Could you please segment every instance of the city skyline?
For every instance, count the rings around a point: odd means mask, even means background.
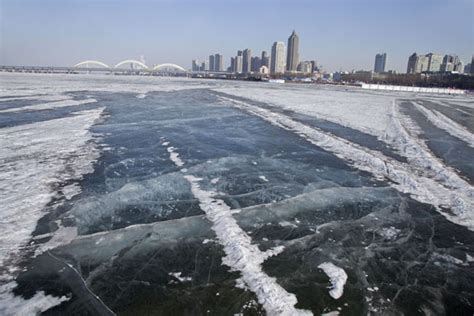
[[[390,56],[385,69],[406,72],[408,56],[415,52],[432,52],[442,54],[458,55],[464,64],[468,63],[474,50],[472,40],[472,2],[460,0],[447,3],[440,1],[411,1],[401,0],[381,4],[370,0],[355,3],[342,1],[295,1],[293,6],[285,6],[285,2],[278,1],[242,2],[253,9],[247,10],[249,23],[243,23],[229,19],[245,9],[240,6],[214,1],[202,1],[196,6],[194,2],[184,1],[175,2],[146,0],[134,2],[97,0],[84,3],[76,0],[65,1],[49,0],[39,3],[29,0],[3,0],[2,5],[2,20],[0,65],[36,65],[69,66],[85,59],[97,59],[111,64],[129,58],[138,59],[144,54],[149,64],[172,62],[189,68],[189,61],[194,58],[202,60],[212,52],[218,52],[224,56],[224,69],[228,66],[230,56],[234,56],[237,48],[249,48],[254,52],[269,51],[273,42],[278,41],[286,42],[289,31],[296,29],[301,40],[299,60],[317,60],[326,71],[373,69],[373,55],[382,50]],[[430,32],[419,29],[421,25],[430,25]],[[331,18],[320,12],[338,12]],[[389,12],[389,16],[373,20],[373,16],[385,16]],[[451,29],[456,29],[456,36],[452,36]],[[230,7],[238,12],[228,12]],[[288,16],[282,22],[280,16]],[[307,9],[299,10],[302,5]],[[435,23],[439,19],[444,23]]]

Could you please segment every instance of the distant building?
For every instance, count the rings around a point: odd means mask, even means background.
[[[258,72],[261,74],[268,74],[270,73],[269,68],[265,65],[261,65],[263,66],[259,67]]]
[[[243,51],[242,50],[238,50],[237,55],[238,56],[243,56]]]
[[[270,65],[270,58],[267,52],[268,51],[262,51],[261,58],[261,65],[263,66],[267,66],[269,69]]]
[[[197,60],[192,60],[192,71],[199,71],[200,69],[199,61]]]
[[[315,60],[311,60],[313,61],[310,61],[312,65],[312,71],[310,72],[316,72],[318,70],[317,63]]]
[[[234,72],[238,73],[242,73],[242,71],[243,67],[242,69],[243,60],[242,55],[239,55],[235,57],[235,70]]]
[[[473,67],[474,63],[474,55],[473,55],[471,60],[470,67],[470,74],[474,74],[474,65]]]
[[[200,67],[200,71],[207,71],[208,69],[206,62],[202,62],[202,63]]]
[[[312,73],[312,71],[313,67],[312,62],[308,61],[304,61],[300,62],[297,68],[297,71],[304,73]]]
[[[251,71],[254,72],[258,72],[261,65],[261,61],[260,57],[256,56],[251,58]]]
[[[412,74],[416,72],[416,68],[418,57],[419,56],[415,53],[413,53],[413,54],[409,56],[407,68],[407,72],[408,74]]]
[[[230,72],[236,72],[235,67],[235,59],[236,58],[232,57],[230,59]]]
[[[443,55],[432,53],[430,53],[425,56],[428,57],[428,71],[431,72],[439,72],[441,68],[441,65],[443,61]]]
[[[417,59],[416,67],[415,69],[415,73],[420,73],[424,72],[429,71],[429,57],[426,55],[419,55]]]
[[[299,63],[299,37],[294,30],[293,31],[289,38],[288,39],[288,48],[287,55],[286,70],[292,72],[297,71],[297,67]]]
[[[471,63],[469,63],[465,65],[464,68],[464,73],[469,74],[470,72],[471,67]]]
[[[285,71],[285,46],[283,42],[276,42],[272,45],[271,58],[271,65],[270,70],[272,74],[280,73],[284,73]]]
[[[250,73],[251,71],[251,56],[252,54],[251,49],[244,49],[242,57],[243,58],[242,71],[244,73]]]
[[[385,72],[386,62],[386,53],[381,53],[383,54],[376,54],[375,58],[374,71],[376,73],[381,73]]]
[[[462,73],[464,70],[463,64],[462,62],[457,55],[445,55],[442,63],[440,69],[441,72],[455,72]]]
[[[215,59],[214,55],[210,55],[209,58],[209,71],[215,71]]]
[[[214,56],[214,71],[218,71],[219,72],[224,71],[223,62],[223,56],[220,54],[216,53]]]

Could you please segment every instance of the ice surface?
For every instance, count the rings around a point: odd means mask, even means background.
[[[86,99],[82,100],[64,100],[46,103],[34,105],[15,108],[6,109],[4,110],[0,110],[0,114],[5,113],[17,112],[28,111],[34,111],[50,109],[59,108],[63,107],[74,106],[93,103],[98,102],[94,99]]]
[[[452,222],[468,227],[470,230],[474,230],[474,212],[472,187],[447,168],[443,168],[439,161],[409,136],[398,120],[396,110],[392,106],[392,131],[386,132],[391,137],[391,142],[395,144],[414,162],[414,166],[397,161],[378,152],[361,147],[348,141],[295,121],[285,115],[278,113],[240,101],[222,97],[222,99],[247,112],[258,116],[275,125],[294,132],[314,144],[335,154],[339,157],[349,162],[360,170],[366,171],[381,179],[387,178],[393,181],[392,186],[402,192],[411,194],[413,198],[425,203],[429,203],[438,207],[447,206],[452,208],[454,215],[438,209],[442,215]],[[437,172],[433,174],[420,173],[419,168],[423,170],[432,168]]]
[[[90,126],[100,118],[103,108],[92,110],[78,112],[73,116],[69,117],[13,127],[0,129],[0,191],[3,198],[0,208],[0,242],[2,246],[0,250],[0,265],[5,265],[7,258],[14,254],[18,254],[25,245],[35,227],[37,221],[42,215],[41,210],[56,194],[55,186],[67,180],[79,180],[83,175],[92,171],[92,164],[100,155],[92,141],[93,135],[89,130]],[[78,193],[76,189],[70,192]]]
[[[64,296],[60,297],[55,297],[50,295],[46,295],[42,290],[38,292],[32,297],[27,300],[19,296],[14,296],[11,292],[16,285],[14,281],[1,285],[0,286],[0,314],[5,316],[24,315],[38,315],[53,307],[58,305],[65,301],[69,300],[70,298]]]
[[[233,211],[223,200],[216,198],[217,192],[213,191],[206,191],[200,188],[199,182],[203,180],[192,175],[185,175],[184,178],[190,183],[192,193],[199,201],[201,209],[205,212],[206,216],[212,223],[212,228],[216,235],[219,242],[224,248],[226,255],[222,260],[223,264],[229,266],[232,270],[240,272],[242,281],[256,294],[260,304],[262,304],[268,314],[275,315],[313,315],[309,312],[295,308],[297,301],[295,294],[289,293],[272,278],[263,272],[261,265],[268,257],[274,256],[283,251],[283,247],[278,247],[262,253],[256,244],[252,244],[252,240],[240,226],[232,215]],[[178,157],[174,147],[167,147],[170,154],[170,159],[179,167],[183,166],[183,162]]]
[[[228,94],[251,99],[285,109],[289,109],[302,114],[318,117],[360,130],[366,133],[380,137],[384,135],[385,129],[390,120],[389,111],[392,101],[395,99],[395,95],[390,95],[378,93],[372,93],[369,98],[367,93],[354,88],[346,89],[333,88],[329,89],[317,87],[311,89],[291,88],[293,89],[277,87],[278,89],[263,84],[255,87],[219,88],[213,90]],[[370,119],[368,119],[367,113],[370,113]]]
[[[195,88],[209,88],[214,87],[211,80],[199,80],[197,81],[186,78],[170,77],[160,77],[154,76],[150,77],[130,76],[125,77],[121,76],[101,75],[97,74],[93,75],[81,74],[74,75],[48,74],[30,74],[27,76],[17,73],[6,73],[2,72],[0,75],[0,97],[10,98],[29,97],[46,94],[55,95],[78,91],[97,91],[121,93],[126,92],[134,93],[136,95],[143,95],[155,91],[164,91],[162,92],[185,90]]]
[[[439,112],[435,110],[430,110],[416,102],[413,102],[416,108],[425,115],[428,119],[430,121],[436,126],[444,130],[453,136],[467,143],[469,146],[474,148],[474,135],[467,130],[461,125],[453,121],[444,115]]]
[[[423,106],[434,125],[459,138],[466,139],[471,108],[468,97],[435,97],[441,108],[424,102],[428,96],[361,91],[355,88],[322,87],[288,84],[276,86],[259,83],[127,76],[0,74],[0,99],[2,109],[31,109],[10,115],[17,126],[0,129],[0,189],[9,209],[1,207],[0,222],[12,229],[1,235],[0,242],[9,248],[3,270],[10,278],[0,280],[9,313],[14,313],[33,303],[39,312],[54,306],[57,313],[78,313],[92,300],[109,313],[141,313],[146,307],[167,315],[176,312],[200,314],[208,313],[292,314],[311,310],[315,314],[377,313],[409,315],[419,309],[431,314],[453,312],[454,308],[470,309],[468,292],[472,283],[472,231],[472,187],[462,177],[464,171],[448,169],[422,138],[423,128],[392,106],[400,97],[414,100]],[[71,113],[69,108],[58,111],[34,111],[67,104],[73,100],[97,100],[101,109]],[[335,287],[327,294],[327,278],[315,269],[321,262]],[[25,261],[15,266],[15,248]],[[336,266],[344,267],[351,277],[344,287],[344,271]],[[93,132],[102,135],[96,148]],[[50,114],[71,116],[51,120]],[[92,126],[100,115],[102,123]]]
[[[347,280],[347,275],[343,269],[337,266],[330,262],[324,262],[317,267],[321,269],[329,276],[332,286],[329,293],[334,299],[339,299],[343,294],[344,286]]]

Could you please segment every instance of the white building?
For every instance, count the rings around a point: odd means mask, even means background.
[[[283,42],[276,42],[272,45],[271,60],[271,65],[270,70],[272,74],[280,73],[284,73],[285,71],[285,46]]]

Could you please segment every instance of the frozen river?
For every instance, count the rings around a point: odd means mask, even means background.
[[[467,96],[437,96],[369,91],[355,88],[146,77],[10,74],[2,73],[0,79],[0,315],[114,315],[322,315],[473,315],[474,309],[474,98]]]

